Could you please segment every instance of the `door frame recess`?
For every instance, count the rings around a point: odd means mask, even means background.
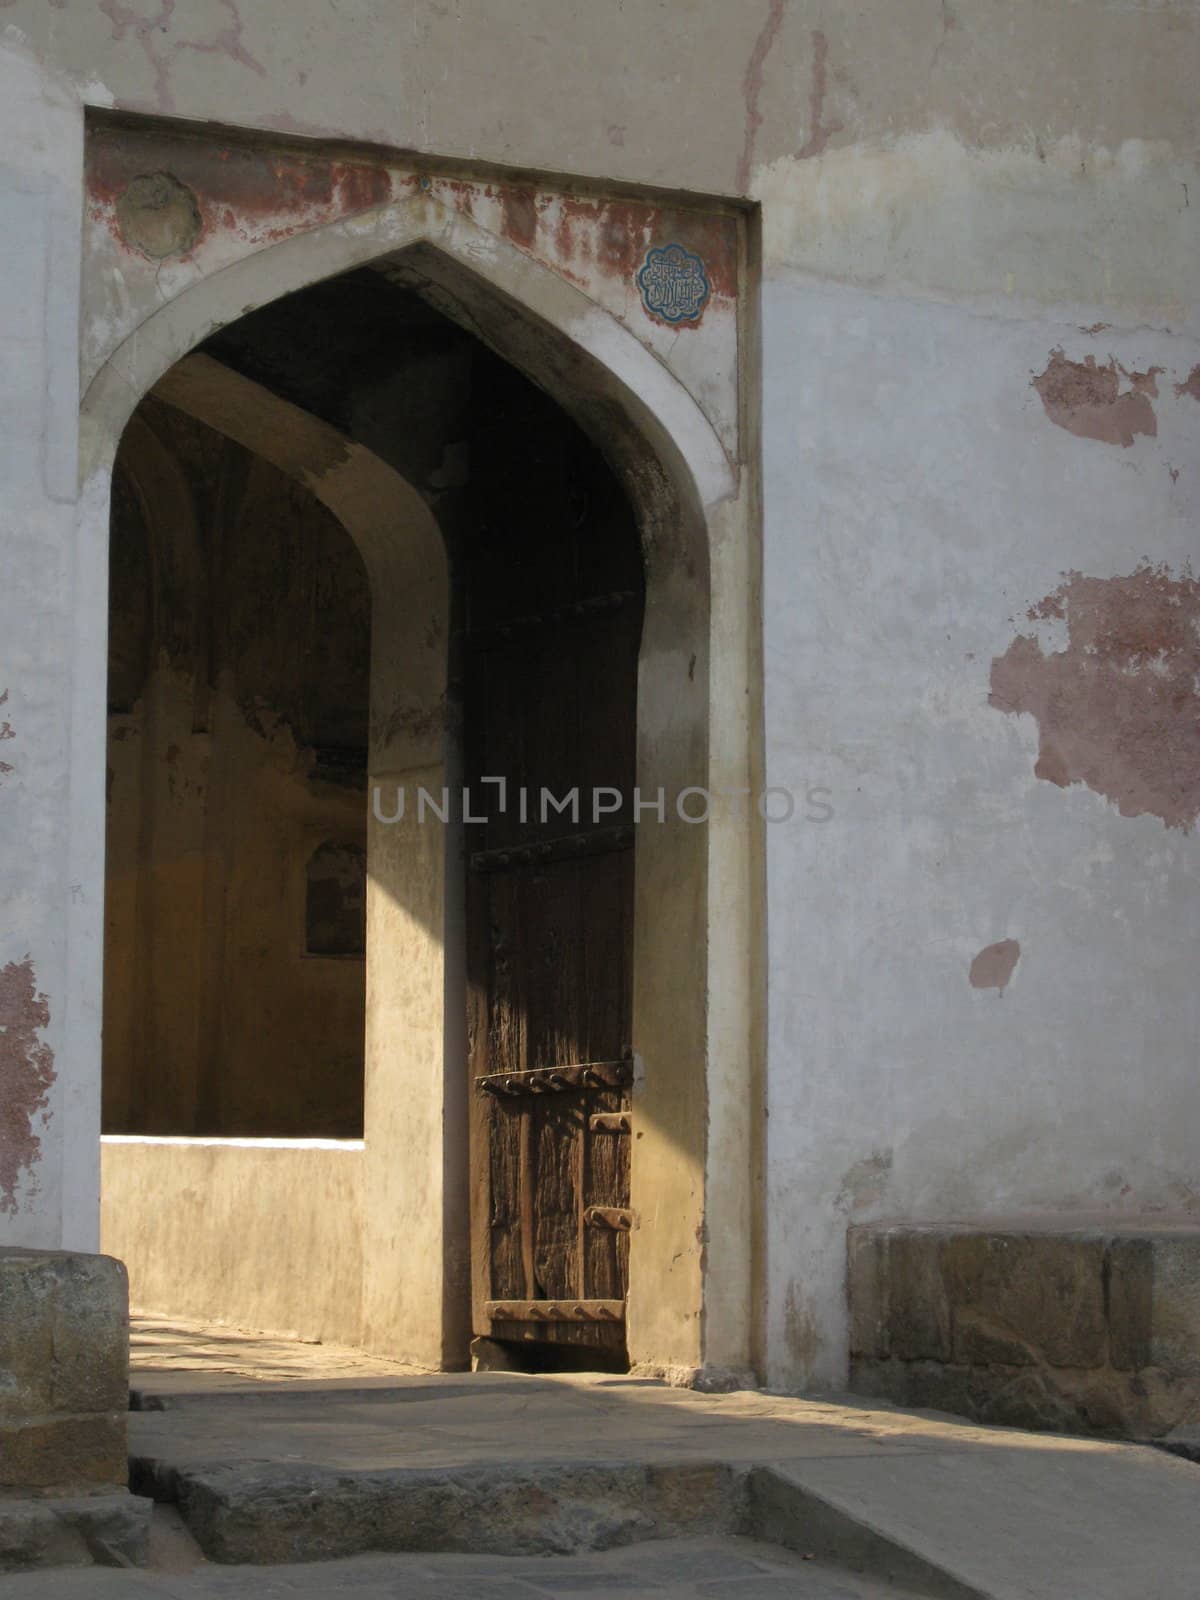
[[[326,222],[224,259],[173,279],[175,288],[96,362],[81,405],[80,528],[97,575],[106,570],[111,470],[123,429],[138,403],[214,330],[284,295],[357,267],[398,262],[426,297],[550,393],[604,451],[631,502],[645,553],[646,605],[639,664],[637,778],[642,795],[667,795],[667,821],[644,820],[635,837],[634,1124],[628,1341],[634,1371],[712,1386],[747,1380],[758,1343],[761,1098],[761,822],[754,804],[717,806],[705,824],[682,822],[670,802],[685,789],[753,793],[761,769],[760,542],[755,431],[743,398],[742,461],[732,460],[696,398],[630,329],[563,274],[418,190],[346,221]],[[367,1347],[432,1368],[462,1367],[469,1335],[466,1075],[460,1004],[464,931],[461,854],[453,829],[417,826],[411,814],[398,825],[369,824],[363,1322]],[[424,499],[362,446],[340,439],[336,450],[290,452],[289,469],[338,515],[367,558],[373,600],[370,783],[438,792],[462,770],[446,717],[447,566],[439,532]],[[83,891],[103,904],[106,639],[97,629],[77,705],[93,730],[77,815],[94,869]],[[246,400],[191,360],[209,417],[263,453],[273,411],[250,429]],[[120,270],[122,246],[96,229],[84,255],[84,335],[102,346],[103,283]],[[744,239],[738,292],[743,396],[756,327]],[[100,1079],[100,1038],[96,1018],[89,1068]],[[326,426],[297,412],[298,436]],[[390,516],[371,510],[375,493],[386,493]],[[99,929],[91,959],[102,962]]]

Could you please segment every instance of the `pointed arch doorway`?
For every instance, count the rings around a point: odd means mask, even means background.
[[[629,498],[646,579],[638,655],[633,777],[644,795],[752,776],[743,682],[748,652],[744,542],[748,506],[699,407],[651,354],[573,285],[463,218],[421,202],[386,206],[352,228],[314,228],[202,278],[148,316],[98,370],[85,403],[90,452],[84,499],[96,513],[107,495],[107,473],[123,423],[137,397],[232,314],[368,262],[417,286],[425,303],[484,333],[493,353],[533,376],[602,448]],[[641,1369],[712,1375],[745,1370],[752,1358],[754,1185],[753,840],[743,819],[692,826],[668,810],[662,822],[634,827],[632,848],[612,849],[610,885],[599,889],[632,925],[632,959],[613,961],[612,1041],[592,1050],[588,1031],[495,1060],[504,1075],[591,1067],[603,1084],[558,1093],[578,1122],[586,1096],[609,1095],[613,1104],[587,1111],[587,1134],[620,1136],[619,1118],[629,1116],[631,1228],[593,1231],[608,1252],[609,1284],[618,1289],[627,1249],[629,1359]],[[458,1365],[464,1360],[469,1249],[464,1158],[468,1107],[488,1105],[489,1116],[503,1104],[473,1081],[495,1076],[475,1045],[470,1062],[452,1000],[469,948],[462,906],[483,895],[477,929],[493,929],[495,888],[454,884],[472,856],[533,843],[512,835],[481,839],[467,852],[452,829],[419,831],[413,818],[369,830],[366,1147],[363,1176],[363,1343],[431,1365]],[[383,628],[374,586],[370,783],[457,789],[464,761],[477,759],[445,736],[450,637],[475,647],[452,616],[451,588],[429,560],[427,532],[413,539],[418,516],[395,526],[378,550],[398,609]],[[495,1336],[528,1332],[510,1312],[519,1287],[522,1301],[603,1301],[622,1297],[590,1292],[587,1277],[553,1279],[522,1237],[514,1256],[516,1277],[490,1279],[504,1291],[484,1297],[476,1250],[475,1329]],[[348,508],[368,449],[327,454],[301,465],[318,495],[341,493]],[[517,1170],[533,1171],[550,1096],[534,1089],[526,1131],[513,1138]],[[560,1210],[552,1230],[561,1262],[584,1260],[578,1207]],[[580,586],[528,613],[561,625],[559,613],[599,596]],[[573,882],[600,870],[596,838],[577,843]],[[549,912],[514,911],[515,922],[500,922],[499,945]],[[492,1013],[504,1008],[477,1004],[474,1040],[498,1036]],[[712,675],[710,645],[718,618],[728,675]],[[577,961],[579,995],[594,992],[591,958]],[[499,970],[496,936],[487,932],[490,955],[472,971]],[[565,1140],[574,1173],[597,1164]],[[602,579],[608,596],[630,592],[625,575]],[[592,1128],[592,1117],[614,1117],[617,1129]],[[503,672],[484,671],[489,692],[503,682]],[[591,891],[563,897],[574,912]],[[728,915],[714,922],[711,907],[723,899]],[[625,818],[605,814],[603,826],[620,829]],[[562,691],[554,673],[541,674],[555,694]],[[591,1201],[620,1201],[619,1187]]]

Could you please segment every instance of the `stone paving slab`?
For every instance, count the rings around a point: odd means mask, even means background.
[[[362,1556],[350,1560],[270,1568],[199,1566],[185,1574],[90,1569],[33,1574],[0,1580],[0,1598],[16,1600],[231,1600],[299,1600],[342,1595],[359,1600],[592,1600],[886,1600],[902,1600],[909,1592],[750,1540],[701,1540],[643,1545],[573,1559],[448,1556]]]
[[[311,1342],[188,1321],[132,1315],[130,1326],[130,1386],[135,1395],[148,1386],[159,1396],[180,1395],[191,1398],[209,1393],[261,1392],[272,1387],[327,1390],[386,1387],[402,1388],[408,1383],[462,1385],[465,1374],[433,1374],[349,1347]]]
[[[910,1550],[971,1591],[1003,1600],[1193,1600],[1200,1595],[1200,1469],[1146,1446],[1111,1445],[1096,1449],[1091,1440],[1059,1439],[1058,1450],[1024,1451],[1011,1435],[1002,1435],[967,1454],[913,1453],[900,1466],[886,1458],[795,1462],[771,1468],[774,1483],[803,1491],[784,1500],[784,1516],[776,1522],[760,1513],[755,1531],[764,1537],[787,1536],[787,1527],[809,1522],[813,1504],[831,1507],[845,1527],[868,1528],[891,1548]],[[834,1554],[833,1546],[821,1545],[822,1555]]]
[[[996,1430],[848,1398],[843,1402],[803,1401],[746,1391],[727,1395],[704,1395],[646,1380],[587,1375],[535,1378],[518,1374],[493,1374],[476,1390],[459,1379],[452,1387],[415,1379],[401,1391],[384,1386],[371,1393],[312,1392],[288,1386],[257,1392],[162,1395],[148,1385],[142,1397],[165,1407],[131,1417],[131,1453],[183,1463],[311,1459],[330,1467],[437,1466],[471,1461],[506,1460],[531,1453],[539,1459],[579,1460],[581,1443],[590,1459],[627,1459],[632,1442],[647,1459],[713,1458],[756,1460],[814,1455],[867,1454],[969,1448],[973,1441]]]
[[[130,1419],[130,1455],[177,1469],[262,1462],[318,1464],[330,1470],[369,1471],[400,1467],[432,1469],[518,1460],[596,1462],[710,1460],[755,1462],[824,1457],[902,1455],[925,1451],[966,1451],[1004,1431],[931,1414],[912,1413],[869,1402],[802,1401],[748,1392],[714,1396],[673,1389],[651,1381],[570,1376],[542,1379],[506,1373],[478,1391],[413,1386],[402,1397],[385,1388],[371,1396],[272,1392],[265,1396],[213,1394],[196,1403],[134,1414]],[[1060,1437],[1014,1433],[1023,1450],[1059,1449]]]
[[[633,1539],[755,1534],[845,1570],[865,1569],[926,1595],[979,1600],[1198,1600],[1200,1593],[1200,1468],[1161,1451],[1125,1444],[999,1428],[848,1396],[805,1399],[751,1392],[708,1396],[630,1377],[487,1375],[359,1374],[334,1367],[329,1376],[352,1387],[318,1394],[284,1351],[265,1381],[254,1380],[252,1356],[232,1342],[208,1366],[165,1383],[144,1367],[139,1377],[148,1398],[169,1408],[130,1416],[132,1442],[146,1470],[183,1487],[218,1525],[252,1546],[253,1518],[239,1530],[238,1519],[260,1493],[268,1510],[277,1491],[299,1537],[325,1519],[337,1531],[342,1501],[357,1516],[359,1499],[388,1507],[394,1549],[495,1549],[492,1544],[431,1544],[452,1524],[468,1540],[481,1514],[480,1538],[532,1538],[576,1540],[574,1563],[595,1562],[591,1550]],[[714,1573],[696,1584],[783,1583],[777,1574],[725,1579]],[[261,1569],[252,1594],[266,1596],[286,1568]],[[457,1520],[427,1511],[440,1494],[457,1508]],[[241,1388],[228,1392],[223,1365],[240,1366]],[[412,1518],[395,1517],[394,1504],[411,1495]],[[613,1594],[633,1592],[623,1587],[635,1566],[610,1582]]]
[[[344,1553],[318,1541],[344,1535],[367,1549],[377,1529],[394,1548],[426,1548],[439,1537],[460,1550],[473,1537],[521,1550],[532,1537],[600,1543],[678,1532],[679,1506],[698,1508],[697,1528],[755,1529],[787,1543],[803,1542],[814,1504],[834,1515],[837,1535],[820,1546],[822,1556],[866,1555],[873,1571],[889,1571],[887,1551],[909,1551],[921,1572],[945,1574],[945,1587],[921,1585],[926,1594],[995,1596],[997,1600],[1056,1600],[1075,1593],[1093,1600],[1195,1600],[1200,1591],[1200,1478],[1195,1467],[1151,1448],[991,1428],[855,1402],[804,1401],[754,1394],[703,1396],[625,1380],[505,1377],[504,1382],[471,1394],[312,1400],[311,1396],[211,1398],[208,1406],[132,1415],[133,1449],[159,1473],[174,1474],[210,1547],[238,1560],[259,1541],[281,1540],[270,1560],[304,1554]],[[766,1469],[795,1490],[779,1523],[763,1528],[738,1497],[749,1474]],[[696,1502],[687,1477],[719,1466],[724,1474]],[[442,1501],[456,1505],[455,1521],[440,1520]],[[1063,1588],[1067,1572],[1078,1574],[1079,1588]],[[522,1521],[530,1496],[543,1497]]]

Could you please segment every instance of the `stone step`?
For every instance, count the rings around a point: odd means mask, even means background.
[[[130,1415],[134,1487],[174,1505],[208,1558],[224,1563],[290,1563],[346,1559],[367,1551],[551,1557],[674,1538],[757,1537],[840,1570],[940,1600],[1061,1600],[1065,1593],[1103,1600],[1195,1600],[1200,1558],[1197,1468],[1158,1449],[1084,1438],[1028,1434],[838,1397],[798,1399],[752,1391],[712,1397],[631,1378],[509,1378],[481,1389],[428,1385],[424,1395],[319,1398],[309,1393],[220,1401]]]
[[[354,1471],[278,1462],[177,1468],[135,1457],[130,1476],[137,1492],[174,1505],[208,1559],[224,1563],[272,1563],[323,1561],[373,1551],[557,1555],[604,1549],[641,1540],[747,1531],[747,1474],[720,1463],[565,1463],[471,1466],[436,1470],[401,1467]]]
[[[22,1571],[40,1567],[90,1565],[122,1567],[141,1566],[147,1560],[153,1500],[115,1489],[90,1493],[23,1495],[12,1491],[0,1493],[0,1571]]]
[[[684,1538],[750,1536],[801,1554],[834,1570],[869,1575],[926,1600],[978,1600],[981,1591],[939,1568],[938,1561],[817,1494],[787,1472],[737,1463],[558,1463],[497,1469],[494,1465],[435,1472],[412,1469],[352,1473],[272,1464],[166,1470],[140,1460],[133,1475],[141,1491],[176,1504],[191,1535],[214,1562],[273,1565],[346,1559],[363,1552],[486,1554],[499,1557],[581,1555],[621,1546]]]

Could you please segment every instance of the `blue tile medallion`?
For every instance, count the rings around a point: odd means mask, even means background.
[[[670,324],[699,321],[710,292],[710,286],[702,258],[676,242],[664,246],[651,248],[637,274],[637,281],[647,313]]]

